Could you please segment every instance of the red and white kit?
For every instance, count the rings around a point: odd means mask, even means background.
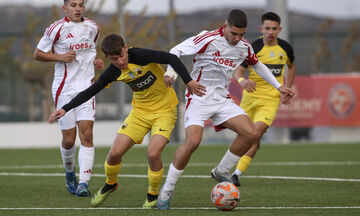
[[[203,31],[197,35],[189,38],[171,49],[171,52],[179,57],[185,55],[194,55],[193,63],[194,61],[193,69],[191,73],[191,77],[206,87],[206,95],[200,97],[195,94],[191,95],[186,91],[186,96],[185,127],[192,125],[197,125],[204,126],[204,122],[209,118],[217,125],[222,123],[235,116],[239,115],[246,114],[243,109],[236,105],[230,97],[228,89],[235,69],[244,61],[249,65],[256,65],[258,60],[250,43],[244,38],[234,46],[229,43],[225,38],[223,34],[223,28],[212,31]]]
[[[58,109],[68,102],[80,92],[86,89],[93,83],[94,75],[94,62],[96,55],[96,46],[99,35],[99,29],[95,22],[84,17],[81,22],[72,22],[66,17],[51,24],[46,30],[37,47],[40,50],[44,52],[48,52],[52,50],[54,54],[64,54],[70,51],[76,51],[76,57],[71,63],[57,62],[55,64],[55,70],[52,88],[53,97],[55,104],[55,108]],[[67,113],[63,118],[59,119],[61,129],[69,129],[75,127],[76,121],[85,120],[94,120],[95,112],[95,97],[85,103]]]

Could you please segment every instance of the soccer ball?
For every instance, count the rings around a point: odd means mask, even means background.
[[[215,207],[223,211],[229,211],[236,207],[240,200],[240,193],[238,188],[233,184],[229,182],[221,182],[214,186],[211,192],[211,200]]]

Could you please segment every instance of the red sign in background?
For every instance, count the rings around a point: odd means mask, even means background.
[[[301,127],[324,126],[360,126],[360,107],[359,103],[360,99],[360,74],[355,74],[353,75],[326,75],[296,76],[294,82],[293,87],[296,91],[296,95],[291,104],[287,105],[281,104],[278,111],[277,116],[273,124],[276,127]],[[234,80],[230,86],[230,92],[233,98],[237,103],[241,100],[242,88]]]

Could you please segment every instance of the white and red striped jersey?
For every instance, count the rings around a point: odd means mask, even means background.
[[[86,89],[93,83],[94,75],[94,61],[96,57],[96,46],[99,35],[99,29],[95,22],[83,17],[81,22],[72,22],[66,17],[53,23],[47,28],[37,47],[40,50],[44,52],[48,52],[52,50],[54,54],[63,54],[72,51],[76,51],[76,58],[71,63],[57,62],[55,64],[55,70],[52,88],[55,104],[59,95],[71,95],[76,94]]]
[[[186,96],[203,100],[213,100],[211,99],[220,100],[229,97],[229,93],[228,89],[235,69],[244,61],[250,65],[257,64],[258,60],[250,43],[244,38],[234,46],[227,42],[223,34],[223,27],[213,31],[203,31],[197,35],[189,38],[171,49],[170,53],[177,55],[179,57],[185,55],[194,55],[193,62],[193,69],[191,73],[191,77],[199,82],[206,87],[206,95],[199,97],[195,95],[191,95],[186,92]]]

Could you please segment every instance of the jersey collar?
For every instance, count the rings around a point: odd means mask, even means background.
[[[66,22],[70,22],[70,21],[66,15],[64,19]],[[82,22],[85,20],[83,16],[81,19],[81,23]]]
[[[222,38],[224,36],[223,31],[223,26],[221,26],[218,30]]]

